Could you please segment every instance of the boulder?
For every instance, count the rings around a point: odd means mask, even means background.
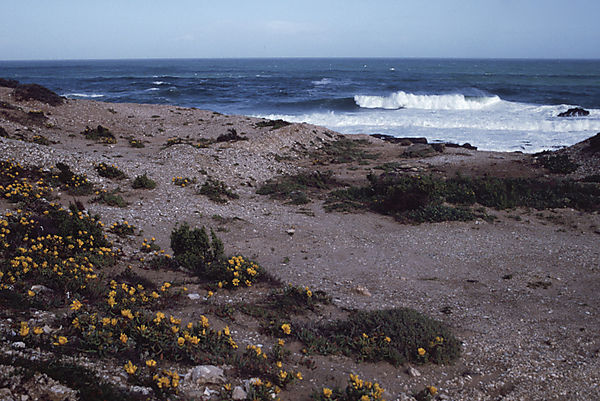
[[[600,133],[597,133],[596,135],[588,139],[589,146],[588,144],[588,147],[584,149],[591,153],[600,153]]]
[[[8,133],[4,128],[0,126],[0,137],[8,138],[10,137]]]
[[[377,138],[390,143],[399,144],[402,146],[407,146],[411,144],[427,144],[428,142],[426,138],[422,137],[395,137],[390,135],[384,134],[371,134],[370,136]]]
[[[36,84],[22,84],[15,87],[13,94],[16,100],[20,101],[33,100],[39,101],[53,106],[57,106],[64,103],[64,98],[58,95],[52,91],[40,85]]]
[[[185,375],[184,380],[186,383],[205,384],[220,384],[225,383],[224,370],[216,366],[210,365],[198,365],[193,368]]]
[[[240,400],[245,400],[247,397],[247,392],[240,386],[236,386],[233,390],[232,395],[232,399],[237,401]]]
[[[564,112],[558,114],[557,116],[560,117],[574,117],[587,116],[590,114],[589,111],[579,107],[575,107],[577,108],[572,108]]]

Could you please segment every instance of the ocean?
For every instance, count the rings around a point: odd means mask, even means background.
[[[168,104],[205,109],[231,114],[238,114],[322,125],[342,133],[379,133],[402,137],[425,137],[430,141],[469,143],[484,150],[536,152],[571,145],[600,132],[600,60],[408,59],[333,59],[162,59],[140,60],[30,61],[0,61],[0,77],[16,79],[24,83],[39,83],[66,97],[114,102]],[[590,116],[559,119],[558,114],[576,106],[590,110]]]

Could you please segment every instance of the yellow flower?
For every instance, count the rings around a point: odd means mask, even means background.
[[[128,339],[128,337],[125,333],[121,333],[120,337],[120,341],[124,344],[126,344]]]
[[[61,346],[66,344],[68,341],[68,339],[67,338],[63,336],[59,336],[58,339],[58,341],[53,343],[56,346],[61,345]]]
[[[431,395],[436,395],[438,391],[436,387],[432,386],[428,386],[427,389]]]
[[[129,360],[124,366],[126,372],[131,375],[135,374],[136,370],[137,372],[137,367]]]
[[[284,346],[285,342],[286,341],[282,339],[278,339],[278,345],[280,346]]]
[[[177,341],[177,342],[179,346],[183,346],[185,342],[185,339],[183,337],[179,337]]]
[[[333,392],[332,391],[331,389],[327,388],[323,388],[323,394],[326,398],[330,398],[331,397]]]
[[[26,322],[22,322],[21,325],[20,331],[19,333],[22,337],[26,337],[29,333],[30,330]]]
[[[82,306],[82,303],[80,301],[76,300],[74,300],[71,305],[70,308],[71,310],[75,311],[79,310]]]
[[[145,362],[147,367],[151,368],[156,366],[156,364],[157,364],[155,360],[151,359]]]
[[[290,324],[286,323],[282,324],[281,328],[284,333],[284,334],[289,335],[291,334],[291,328]]]
[[[367,395],[363,395],[362,397],[361,395],[360,401],[370,401],[370,397]]]
[[[389,343],[391,342],[391,338],[387,336],[386,335],[385,340],[388,344]]]
[[[44,332],[42,328],[40,327],[35,327],[33,330],[34,334],[39,335],[43,333]]]
[[[424,356],[426,354],[426,350],[423,348],[418,348],[418,350],[417,351],[419,356]]]
[[[281,361],[277,361],[276,364],[276,365],[278,368],[282,368],[282,363]]]
[[[28,294],[30,297],[34,297],[36,295],[34,291],[30,290],[28,290]]]
[[[121,309],[121,314],[123,317],[127,317],[128,319],[132,320],[134,316],[133,315],[130,309],[123,309],[122,311]]]
[[[302,376],[301,372],[297,372],[296,374],[296,378],[299,380],[303,380],[303,376]]]

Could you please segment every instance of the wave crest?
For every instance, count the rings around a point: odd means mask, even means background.
[[[357,105],[362,108],[375,109],[375,108],[386,109],[399,109],[403,108],[414,109],[441,110],[479,110],[502,101],[499,96],[467,97],[462,94],[430,95],[419,95],[400,91],[387,96],[366,96],[360,95],[354,96],[354,100]]]

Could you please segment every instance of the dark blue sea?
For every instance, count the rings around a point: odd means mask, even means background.
[[[214,110],[223,113],[257,116],[323,125],[343,133],[382,133],[398,136],[423,136],[432,141],[468,142],[484,150],[520,151],[531,152],[571,145],[600,131],[600,60],[380,59],[337,59],[195,59],[60,61],[0,61],[0,77],[16,79],[25,83],[39,83],[67,97],[113,102],[168,104]],[[558,118],[557,114],[575,106],[583,107],[591,112],[588,117]]]

